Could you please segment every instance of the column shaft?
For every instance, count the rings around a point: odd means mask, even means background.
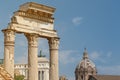
[[[26,34],[28,41],[28,80],[38,80],[38,56],[37,58],[38,49],[37,44],[38,46],[38,36],[34,34]]]
[[[50,54],[50,71],[49,76],[50,74],[49,78],[50,76],[50,80],[59,80],[59,74],[58,61],[58,48],[59,42],[59,38],[52,38],[49,40]]]
[[[4,34],[4,67],[6,71],[10,74],[11,74],[11,75],[14,79],[14,44],[15,36],[15,32],[11,30],[7,29],[2,31],[5,33]]]

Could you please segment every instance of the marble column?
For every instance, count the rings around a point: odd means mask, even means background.
[[[59,42],[59,38],[55,37],[56,38],[52,38],[48,39],[49,41],[50,57],[50,71],[49,76],[50,74],[49,78],[51,78],[48,80],[59,80],[59,74],[58,61],[58,50]]]
[[[27,38],[28,42],[28,80],[38,80],[38,56],[37,58],[38,50],[38,35],[34,34],[25,34]]]
[[[14,78],[14,46],[15,36],[15,32],[13,30],[9,29],[6,29],[1,31],[5,32],[4,33],[4,67],[7,72]]]

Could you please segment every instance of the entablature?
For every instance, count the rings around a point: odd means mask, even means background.
[[[44,12],[39,12],[41,11],[37,12],[39,11],[30,10],[26,12],[24,11],[20,11],[20,10],[16,12],[15,13],[13,18],[16,16],[27,17],[25,18],[35,19],[39,20],[43,22],[52,23],[54,22],[54,18],[50,16],[52,15]]]
[[[17,33],[23,33],[32,34],[36,34],[41,37],[45,38],[58,37],[57,34],[58,33],[54,30],[51,30],[47,29],[49,30],[42,28],[35,28],[24,25],[13,23],[11,23],[9,24],[7,29],[9,29],[13,30]]]

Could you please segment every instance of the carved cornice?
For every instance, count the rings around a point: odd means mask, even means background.
[[[51,14],[43,12],[37,11],[35,11],[31,9],[26,12],[24,11],[20,11],[20,10],[15,13],[19,15],[17,16],[28,17],[26,18],[36,19],[44,22],[53,23],[54,22],[54,18],[51,17]]]
[[[58,37],[54,37],[47,40],[49,40],[49,48],[52,49],[58,49],[59,47],[59,38]]]
[[[27,5],[27,9],[31,8],[38,9],[46,11],[50,13],[53,13],[55,10],[55,8],[41,4],[40,4],[33,2],[28,2],[24,4],[20,6],[21,7],[19,8],[24,10],[24,6],[25,8]]]
[[[26,12],[30,14],[36,15],[48,18],[52,18],[53,20],[52,15],[52,14],[40,11],[32,9],[28,9]]]
[[[26,36],[28,41],[28,45],[32,47],[37,47],[38,45],[38,35],[36,34],[25,34],[25,36]]]

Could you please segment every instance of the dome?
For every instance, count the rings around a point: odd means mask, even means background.
[[[80,69],[81,67],[84,68],[89,68],[87,67],[95,68],[95,64],[89,59],[88,54],[86,48],[85,49],[83,53],[83,58],[77,66],[76,69]]]
[[[81,68],[79,67],[86,68],[88,67],[95,68],[95,64],[89,59],[82,59],[80,63],[78,64],[76,68],[79,69]]]
[[[85,47],[85,51],[83,53],[83,57],[79,64],[77,66],[75,70],[75,72],[76,80],[83,80],[83,76],[85,79],[86,80],[88,80],[88,76],[91,75],[96,75],[97,73],[96,67],[94,63],[89,59],[88,54],[86,49]]]

